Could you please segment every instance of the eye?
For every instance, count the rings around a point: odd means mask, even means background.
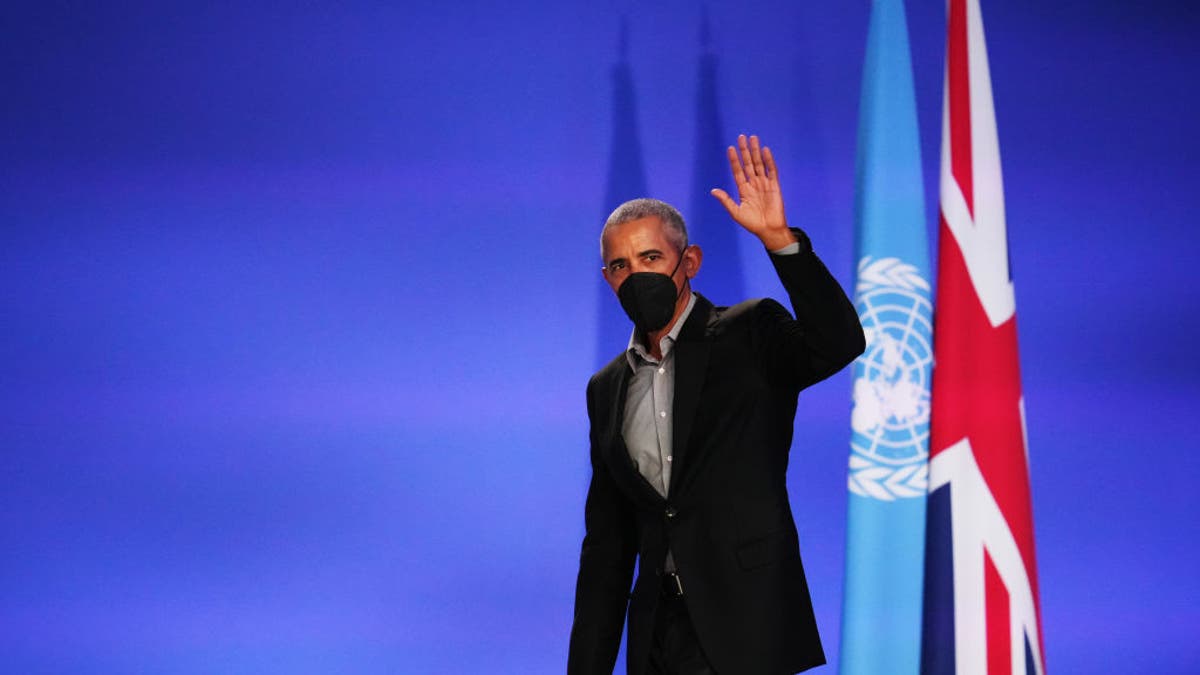
[[[661,258],[661,255],[657,254],[650,254],[646,256],[647,260],[652,262],[657,260]]]
[[[622,262],[613,262],[607,267],[611,272],[615,272],[620,270],[624,268],[625,264]]]

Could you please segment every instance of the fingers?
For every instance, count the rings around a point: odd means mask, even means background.
[[[742,134],[737,139],[741,157],[742,163],[745,168],[747,180],[756,175],[752,156],[748,145],[746,136]]]
[[[765,166],[768,172],[768,177],[772,180],[778,182],[778,171],[771,150],[765,146],[762,151]]]
[[[750,137],[750,152],[753,163],[754,171],[757,176],[767,177],[766,171],[763,163],[763,159],[759,139],[755,134]]]
[[[733,177],[741,194],[743,184],[752,183],[756,177],[760,177],[768,181],[777,182],[777,168],[772,154],[769,148],[762,146],[759,139],[756,135],[747,136],[742,134],[737,137],[737,147],[731,146],[727,147],[727,156]]]
[[[727,156],[730,166],[732,175],[736,185],[740,185],[748,181],[738,158],[738,153],[732,145],[727,148]]]
[[[736,203],[724,190],[717,188],[710,190],[710,194],[718,200],[731,216],[735,214],[738,208]]]

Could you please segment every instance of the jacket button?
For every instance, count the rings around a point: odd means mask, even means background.
[[[677,510],[672,506],[668,506],[665,510],[665,516],[669,519],[673,519],[677,514]]]

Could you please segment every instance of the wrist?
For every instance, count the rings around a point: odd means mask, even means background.
[[[793,232],[785,227],[780,230],[763,233],[759,238],[765,248],[769,251],[779,250],[799,241]]]

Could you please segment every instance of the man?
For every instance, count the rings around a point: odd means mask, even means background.
[[[581,553],[567,671],[573,675],[612,672],[628,603],[628,673],[790,674],[824,663],[786,489],[786,472],[798,392],[842,369],[864,350],[864,336],[854,308],[799,229],[788,229],[773,154],[754,137],[738,136],[738,147],[727,150],[740,201],[717,189],[712,191],[736,222],[763,242],[788,294],[796,319],[772,299],[750,300],[728,308],[716,307],[690,288],[703,260],[700,247],[689,245],[683,220],[671,206],[654,200],[629,201],[610,216],[601,237],[604,276],[635,325],[629,348],[592,377],[587,389],[592,471],[585,509],[586,531]],[[630,594],[635,560],[639,560],[637,579]]]

